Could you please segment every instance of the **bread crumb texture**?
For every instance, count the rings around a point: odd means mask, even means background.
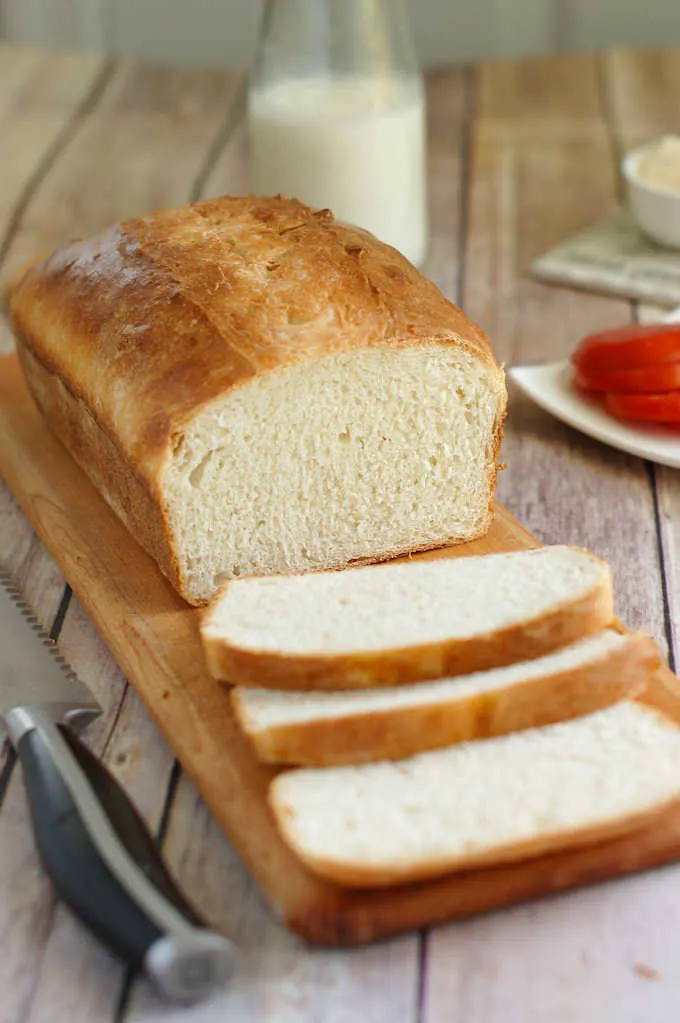
[[[557,546],[471,558],[445,559],[364,567],[350,572],[241,580],[232,584],[214,604],[203,631],[239,648],[290,655],[319,653],[329,655],[358,651],[374,651],[461,639],[489,634],[520,622],[529,622],[567,600],[576,600],[610,578],[606,563],[582,550]]]
[[[285,835],[305,860],[323,862],[327,868],[358,865],[361,870],[394,871],[402,866],[413,872],[434,862],[445,866],[510,846],[591,827],[601,827],[654,808],[680,796],[680,731],[675,723],[643,704],[623,702],[586,718],[417,755],[407,760],[338,768],[293,770],[277,777],[272,784],[272,800]]]

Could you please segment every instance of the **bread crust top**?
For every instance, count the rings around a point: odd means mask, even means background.
[[[397,347],[450,341],[495,369],[502,390],[502,375],[485,334],[397,251],[364,231],[336,220],[329,210],[315,211],[294,199],[226,196],[127,220],[88,240],[75,242],[27,268],[12,281],[7,293],[10,313],[19,341],[80,400],[100,427],[114,440],[138,475],[151,485],[188,421],[208,403],[257,375],[317,358],[382,345]]]

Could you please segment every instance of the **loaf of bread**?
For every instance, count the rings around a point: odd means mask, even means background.
[[[238,722],[253,744],[259,758],[265,762],[317,766],[332,766],[404,758],[428,750],[476,739],[487,738],[583,716],[641,692],[660,661],[656,645],[648,634],[603,630],[542,657],[483,672],[424,683],[357,691],[333,692],[276,691],[238,686],[232,691],[232,701]]]
[[[680,730],[676,722],[643,703],[623,702],[580,719],[427,752],[402,761],[329,768],[307,768],[280,773],[271,784],[270,801],[283,836],[311,871],[340,884],[371,887],[415,881],[456,871],[535,857],[556,850],[588,844],[633,831],[680,798]]]
[[[395,685],[485,670],[542,656],[611,624],[613,613],[611,573],[608,564],[586,551],[562,545],[475,557],[414,560],[334,572],[233,580],[218,593],[201,621],[201,635],[209,668],[214,677],[238,684],[274,689],[362,689]]]
[[[51,427],[180,593],[193,604],[204,603],[225,581],[241,575],[297,572],[338,567],[471,539],[484,533],[490,521],[506,397],[503,374],[483,333],[400,254],[363,231],[335,221],[329,210],[314,211],[293,200],[225,197],[126,221],[85,242],[77,242],[28,268],[9,288],[9,306],[22,362],[34,397]]]

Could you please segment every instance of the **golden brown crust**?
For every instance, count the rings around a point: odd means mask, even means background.
[[[259,374],[336,353],[377,346],[419,346],[433,341],[454,344],[482,360],[496,375],[500,407],[490,452],[489,479],[493,485],[505,407],[503,377],[484,334],[400,254],[364,231],[336,222],[328,210],[314,211],[293,199],[227,196],[128,220],[87,241],[76,242],[25,268],[8,288],[8,305],[18,343],[33,359],[24,358],[32,388],[42,377],[42,409],[60,423],[64,442],[77,444],[72,453],[181,591],[169,530],[159,497],[158,480],[189,420],[210,402]],[[156,505],[151,529],[137,527],[149,507],[147,498]],[[111,444],[115,450],[111,466],[102,453]],[[48,374],[65,388],[45,387]],[[129,491],[139,494],[128,514]]]
[[[173,435],[201,406],[255,374],[338,352],[380,345],[401,346],[448,340],[496,367],[487,337],[398,252],[358,229],[336,222],[328,210],[314,212],[294,199],[228,196],[129,220],[88,241],[77,242],[30,266],[8,288],[9,309],[20,340],[42,363],[63,378],[70,390],[84,401],[101,427],[116,439],[135,470],[150,480]]]
[[[166,540],[164,515],[160,496],[154,497],[142,480],[133,473],[127,461],[113,440],[100,427],[82,401],[70,392],[61,379],[39,362],[28,348],[19,345],[18,354],[34,398],[49,428],[67,449],[73,458],[85,471],[140,545],[154,558],[162,571],[181,593],[181,582],[178,565]]]
[[[234,689],[230,699],[239,724],[252,743],[260,760],[270,763],[316,766],[333,766],[402,759],[423,751],[472,740],[491,738],[530,728],[548,725],[588,714],[641,693],[651,673],[661,664],[657,645],[645,632],[627,635],[625,645],[592,663],[499,689],[470,695],[462,699],[455,696],[428,704],[357,711],[349,715],[338,714],[331,718],[276,725],[261,729],[254,728],[241,698],[242,690]]]
[[[613,596],[610,576],[605,576],[594,588],[576,599],[557,604],[550,612],[495,632],[437,643],[353,654],[284,656],[268,651],[247,650],[229,646],[222,637],[210,635],[211,609],[204,616],[200,628],[209,670],[216,679],[240,685],[277,689],[322,690],[360,689],[403,684],[465,674],[504,666],[519,661],[537,658],[608,626],[613,619]],[[213,607],[219,604],[219,594],[215,597]]]

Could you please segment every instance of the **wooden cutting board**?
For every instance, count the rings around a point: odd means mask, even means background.
[[[179,598],[146,553],[140,548],[61,445],[47,431],[28,392],[15,357],[0,359],[0,471],[119,663],[273,907],[293,930],[308,940],[332,945],[355,944],[680,859],[680,808],[666,811],[638,833],[598,845],[503,867],[462,873],[418,885],[384,890],[348,890],[323,882],[309,873],[279,838],[265,798],[274,770],[259,763],[234,722],[225,688],[214,682],[205,669],[197,630],[198,613]],[[500,506],[488,536],[473,543],[432,553],[424,557],[461,556],[539,546],[537,541]],[[655,677],[649,698],[680,720],[680,683],[666,668]]]

